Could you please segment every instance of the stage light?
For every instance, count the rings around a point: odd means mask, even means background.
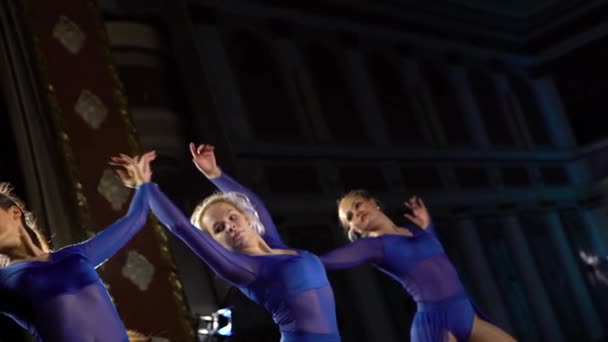
[[[199,315],[197,325],[197,335],[200,341],[210,342],[211,341],[218,341],[218,339],[212,337],[223,337],[232,336],[233,333],[232,328],[232,312],[230,308],[223,308],[206,315]]]

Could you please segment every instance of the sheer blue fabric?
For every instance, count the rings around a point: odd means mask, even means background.
[[[435,236],[432,228],[426,233],[415,233],[413,237],[401,235],[384,235],[373,238],[361,238],[343,247],[321,256],[321,259],[327,270],[350,268],[368,262],[373,264],[378,268],[400,283],[415,301],[431,301],[440,300],[463,293],[464,289],[455,269],[445,253],[441,244]]]
[[[318,257],[304,250],[296,250],[297,255],[287,254],[253,256],[231,251],[225,248],[206,233],[193,226],[185,216],[165,195],[156,185],[150,189],[149,198],[150,207],[162,223],[188,246],[200,258],[208,264],[210,268],[222,278],[235,286],[253,301],[265,307],[272,315],[282,334],[282,341],[302,342],[311,340],[311,336],[324,336],[327,341],[339,341],[335,311],[334,297],[324,269]]]
[[[333,270],[349,268],[366,263],[370,263],[400,283],[418,304],[419,308],[411,330],[412,340],[429,342],[442,341],[447,331],[463,336],[468,336],[472,327],[475,312],[455,269],[434,232],[434,228],[430,226],[425,230],[418,228],[409,228],[414,236],[396,235],[384,235],[372,238],[361,238],[345,246],[328,253],[320,257],[327,270]],[[454,310],[454,300],[458,303],[458,310]],[[452,314],[462,315],[458,317],[451,317]]]
[[[112,342],[128,340],[125,328],[102,281],[95,269],[125,245],[143,226],[147,218],[149,206],[146,200],[149,184],[144,184],[138,188],[133,197],[128,213],[123,217],[90,239],[79,244],[69,246],[50,253],[48,261],[29,261],[17,262],[0,269],[0,311],[13,319],[26,329],[40,342],[76,342],[89,341]]]

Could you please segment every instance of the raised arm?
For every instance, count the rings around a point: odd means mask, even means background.
[[[116,221],[89,239],[83,242],[62,249],[57,253],[79,254],[87,258],[94,267],[98,267],[117,252],[128,243],[135,234],[139,232],[144,225],[147,219],[149,206],[146,200],[146,193],[150,184],[146,183],[138,187],[134,194],[128,211],[125,216]]]
[[[432,222],[430,214],[424,203],[418,196],[413,196],[403,204],[412,212],[410,213],[405,213],[403,216],[413,223],[413,225],[409,224],[405,225],[412,234],[416,236],[426,233],[434,234],[435,232]]]
[[[608,277],[598,269],[596,269],[595,272],[595,276],[597,280],[603,284],[603,285],[608,286]]]
[[[598,255],[584,252],[585,251],[579,251],[579,256],[580,256],[588,271],[587,271],[590,282],[594,285],[598,282],[608,286],[608,278],[605,274],[602,269],[608,264],[608,257],[599,257]]]
[[[275,248],[287,248],[287,247],[279,235],[278,230],[273,220],[269,211],[262,200],[251,190],[243,186],[225,173],[222,173],[219,177],[211,179],[211,181],[220,191],[225,192],[235,191],[246,195],[249,199],[257,212],[261,222],[265,229],[265,231],[262,237],[270,247]]]
[[[379,262],[383,259],[384,255],[383,240],[380,238],[361,238],[347,245],[320,256],[320,258],[326,269],[333,270],[345,269],[355,267],[367,263]]]
[[[190,149],[194,163],[199,170],[222,192],[238,192],[247,196],[252,203],[257,212],[261,222],[265,229],[265,233],[261,236],[271,248],[287,248],[280,236],[269,211],[262,200],[251,190],[242,185],[222,171],[217,165],[214,152],[214,147],[211,145],[201,145],[197,147],[191,142]]]
[[[226,249],[216,241],[208,234],[193,226],[186,217],[161,190],[156,184],[152,184],[148,196],[149,203],[154,213],[165,226],[175,235],[179,238],[200,258],[221,277],[237,286],[245,286],[254,281],[258,273],[259,265],[254,258],[249,257],[243,254],[233,252]]]
[[[82,255],[87,258],[94,267],[98,267],[110,257],[127,244],[134,235],[142,228],[146,221],[148,214],[149,207],[145,196],[152,173],[149,167],[150,162],[156,158],[156,153],[151,151],[133,159],[125,155],[111,158],[110,164],[121,167],[117,172],[124,184],[129,187],[137,189],[131,200],[130,207],[127,214],[88,240],[81,243],[64,248],[56,253],[77,253]]]

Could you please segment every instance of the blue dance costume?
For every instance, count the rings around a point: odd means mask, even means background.
[[[417,309],[410,332],[412,341],[421,342],[435,342],[444,341],[446,332],[450,332],[460,341],[467,341],[471,332],[476,311],[469,299],[455,269],[449,260],[440,242],[435,235],[433,227],[429,226],[425,231],[417,227],[409,229],[415,236],[388,234],[371,238],[361,238],[348,245],[321,256],[321,260],[328,270],[335,270],[349,268],[366,263],[370,263],[400,283],[417,303]]]
[[[95,269],[124,246],[145,224],[149,209],[146,197],[149,185],[145,184],[138,188],[132,200],[128,213],[123,217],[87,241],[49,253],[48,261],[24,261],[14,263],[0,269],[0,312],[12,318],[31,333],[38,342],[72,342],[95,341],[105,342],[128,341],[126,330],[101,279]]]
[[[339,342],[340,338],[337,327],[334,297],[324,269],[318,257],[304,250],[296,250],[297,255],[287,254],[262,255],[254,256],[231,251],[223,247],[208,234],[193,226],[180,210],[163,194],[157,185],[150,189],[149,198],[150,206],[161,222],[187,245],[221,277],[235,286],[253,301],[264,306],[272,315],[281,332],[281,342]],[[276,232],[276,227],[263,220],[267,232]],[[283,245],[277,234],[274,241],[273,247]],[[268,212],[261,210],[258,214],[263,218],[270,217]],[[256,207],[261,209],[259,201]]]

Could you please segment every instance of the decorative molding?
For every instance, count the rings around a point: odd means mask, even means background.
[[[69,52],[75,55],[80,51],[86,39],[86,36],[83,31],[79,28],[77,24],[65,16],[60,16],[58,20],[53,29],[53,37],[59,41]]]
[[[57,75],[53,74],[55,70],[50,68],[50,58],[46,54],[48,39],[60,39],[52,35],[53,28],[44,33],[37,30],[40,22],[33,19],[42,14],[36,11],[39,3],[33,1],[26,1],[21,4],[24,18],[29,21],[28,28],[32,41],[32,45],[41,79],[50,109],[54,128],[71,184],[71,189],[66,192],[72,196],[77,206],[78,217],[80,225],[79,230],[84,231],[86,236],[93,236],[96,232],[91,228],[97,226],[92,220],[90,201],[95,203],[96,199],[87,198],[83,183],[90,184],[90,180],[82,177],[89,175],[79,168],[83,165],[77,161],[76,148],[72,139],[77,140],[76,134],[72,137],[69,128],[66,111],[78,108],[83,108],[82,113],[105,112],[99,108],[91,112],[86,104],[100,105],[101,101],[96,101],[93,94],[86,94],[84,104],[76,106],[77,100],[71,109],[68,104],[59,101],[65,98],[65,89],[56,89],[53,81]],[[95,1],[89,0],[82,4],[92,18],[93,31],[97,33],[98,37],[93,34],[89,34],[89,38],[99,39],[99,43],[95,47],[100,49],[91,53],[96,54],[100,52],[102,61],[109,72],[104,75],[110,75],[110,82],[113,86],[109,95],[114,97],[115,103],[108,104],[107,115],[113,114],[115,108],[125,124],[125,136],[131,153],[139,153],[139,146],[136,133],[133,125],[130,121],[124,89],[113,64],[107,38]],[[154,234],[159,242],[161,261],[168,274],[167,287],[171,288],[171,295],[169,299],[175,306],[177,316],[176,321],[177,325],[175,333],[189,340],[194,340],[194,332],[189,311],[186,306],[181,282],[177,276],[175,266],[168,245],[168,239],[163,228],[157,222],[153,220]],[[103,120],[89,118],[89,124],[93,129],[98,123],[100,129]],[[55,30],[59,32],[63,31],[75,33],[70,29],[64,28]],[[107,186],[106,181],[98,183],[98,191],[101,183]],[[110,292],[110,284],[104,281]],[[40,3],[40,7],[46,6]]]
[[[97,96],[90,91],[91,90],[83,89],[74,106],[75,111],[92,129],[98,129],[105,120],[108,114],[108,109],[98,96]]]
[[[129,280],[142,291],[146,291],[152,281],[155,271],[154,265],[148,261],[148,259],[143,255],[135,251],[129,251],[127,255],[127,259],[124,264],[122,270],[122,275]]]
[[[80,175],[71,145],[70,137],[66,129],[66,125],[63,119],[64,114],[56,94],[54,85],[50,81],[49,70],[48,63],[42,48],[40,38],[33,31],[29,31],[32,39],[34,53],[38,66],[38,70],[41,74],[41,78],[49,105],[55,133],[61,153],[64,158],[69,180],[71,181],[72,195],[77,206],[78,217],[81,225],[81,229],[85,232],[86,236],[93,236],[95,232],[91,229],[92,223],[89,204],[84,194]],[[24,5],[23,9],[25,17],[31,16],[31,7]]]
[[[120,114],[127,129],[128,139],[132,152],[139,153],[141,148],[136,129],[129,112],[127,99],[125,92],[124,86],[112,61],[112,54],[110,50],[110,42],[104,25],[99,15],[99,11],[95,1],[88,0],[89,9],[94,17],[98,19],[94,22],[99,37],[102,42],[102,52],[107,62],[107,67],[114,86],[113,94]],[[160,249],[160,253],[163,261],[169,270],[169,281],[172,291],[172,295],[180,315],[180,320],[184,333],[192,340],[194,340],[194,332],[190,312],[187,306],[183,287],[177,273],[175,262],[171,253],[169,245],[168,237],[165,230],[156,219],[150,217],[149,221],[154,229],[155,233]]]
[[[113,210],[117,211],[121,211],[124,205],[127,201],[129,197],[130,190],[124,186],[119,178],[114,173],[111,169],[105,169],[103,172],[98,184],[97,191],[110,203]]]

